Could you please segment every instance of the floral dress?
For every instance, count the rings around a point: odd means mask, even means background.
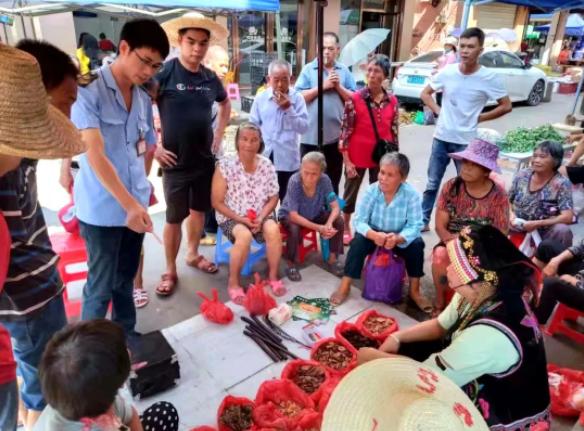
[[[446,182],[441,191],[437,207],[440,210],[446,211],[449,215],[448,231],[452,233],[458,233],[465,225],[492,225],[500,230],[504,233],[507,233],[509,228],[509,203],[507,193],[498,184],[493,184],[493,186],[487,195],[479,199],[471,196],[467,191],[465,185],[461,180],[456,191],[457,177]]]

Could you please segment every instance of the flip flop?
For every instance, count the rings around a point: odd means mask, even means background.
[[[330,298],[330,301],[333,306],[339,306],[344,303],[347,299],[350,293],[350,290],[345,293],[341,293],[339,289],[338,289],[334,291]]]
[[[215,246],[216,244],[216,238],[215,234],[206,234],[206,236],[200,240],[200,245],[205,246]]]
[[[417,301],[412,297],[410,295],[410,298],[411,302],[417,306],[417,308],[429,316],[432,317],[432,316],[434,312],[434,308],[430,301],[425,297],[421,295]]]
[[[286,294],[287,290],[284,286],[284,283],[280,280],[270,280],[269,283],[269,287],[270,285],[273,294],[278,297],[282,296]]]
[[[149,302],[149,297],[148,292],[143,289],[138,289],[134,288],[133,291],[133,300],[136,308],[142,308],[146,306]]]
[[[290,267],[286,269],[286,274],[289,279],[294,282],[298,282],[302,279],[301,275],[299,271],[296,267]]]
[[[161,280],[155,290],[156,294],[161,297],[166,297],[170,296],[174,293],[178,279],[178,278],[167,273],[166,273],[161,276]]]
[[[239,287],[229,287],[228,290],[228,294],[230,298],[231,301],[237,305],[243,305],[246,296],[244,291],[243,288]]]
[[[195,258],[187,261],[187,265],[199,270],[205,273],[210,274],[214,274],[218,272],[218,268],[215,263],[209,261],[202,255],[200,255]]]
[[[328,268],[334,275],[338,277],[342,277],[344,274],[344,265],[340,262],[338,261],[333,264],[331,264],[327,263]]]

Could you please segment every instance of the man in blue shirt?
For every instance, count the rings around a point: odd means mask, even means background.
[[[290,88],[291,66],[286,60],[274,60],[269,64],[268,71],[270,88],[255,97],[250,114],[250,121],[260,127],[265,145],[264,156],[270,158],[274,164],[278,177],[280,202],[284,200],[289,179],[300,167],[299,135],[308,131],[308,115],[304,99],[300,93]]]
[[[346,66],[336,61],[340,51],[339,36],[332,32],[325,32],[323,43],[323,54],[324,66],[323,87],[324,91],[323,98],[323,134],[322,151],[325,156],[327,167],[326,172],[332,182],[334,191],[338,196],[338,188],[342,174],[343,160],[342,154],[338,149],[338,145],[345,102],[349,100],[356,89],[356,84],[352,74]],[[306,102],[310,120],[308,130],[301,138],[301,157],[311,151],[315,151],[318,143],[318,57],[304,67],[295,84],[295,90],[300,91]]]
[[[144,157],[148,146],[157,143],[153,126],[152,103],[147,93],[140,87],[159,71],[169,50],[169,43],[164,31],[155,20],[141,19],[126,23],[121,32],[118,57],[114,63],[100,69],[94,81],[79,91],[78,100],[72,109],[72,120],[81,132],[89,150],[79,159],[80,170],[74,183],[74,195],[81,233],[88,252],[88,277],[83,293],[82,320],[104,318],[111,300],[113,304],[112,320],[120,324],[128,335],[135,333],[136,313],[132,295],[134,278],[138,268],[144,233],[152,231],[152,222],[146,210],[151,190],[144,167]]]

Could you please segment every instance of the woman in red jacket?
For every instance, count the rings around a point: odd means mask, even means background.
[[[355,92],[350,100],[346,102],[341,131],[339,147],[343,155],[345,165],[344,208],[345,230],[344,241],[346,246],[352,238],[350,224],[351,216],[354,211],[358,193],[365,172],[369,169],[369,182],[373,183],[377,181],[379,166],[371,157],[377,141],[377,136],[398,146],[399,106],[396,97],[384,89],[382,83],[389,78],[391,63],[387,56],[379,54],[372,57],[368,63],[366,72],[367,86],[363,89]],[[371,118],[375,120],[376,131]]]

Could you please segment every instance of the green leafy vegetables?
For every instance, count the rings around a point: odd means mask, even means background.
[[[564,137],[557,132],[549,123],[548,124],[534,128],[520,128],[514,129],[506,133],[505,137],[497,143],[502,151],[508,153],[515,153],[530,152],[542,141],[546,140],[560,142],[564,142]]]

